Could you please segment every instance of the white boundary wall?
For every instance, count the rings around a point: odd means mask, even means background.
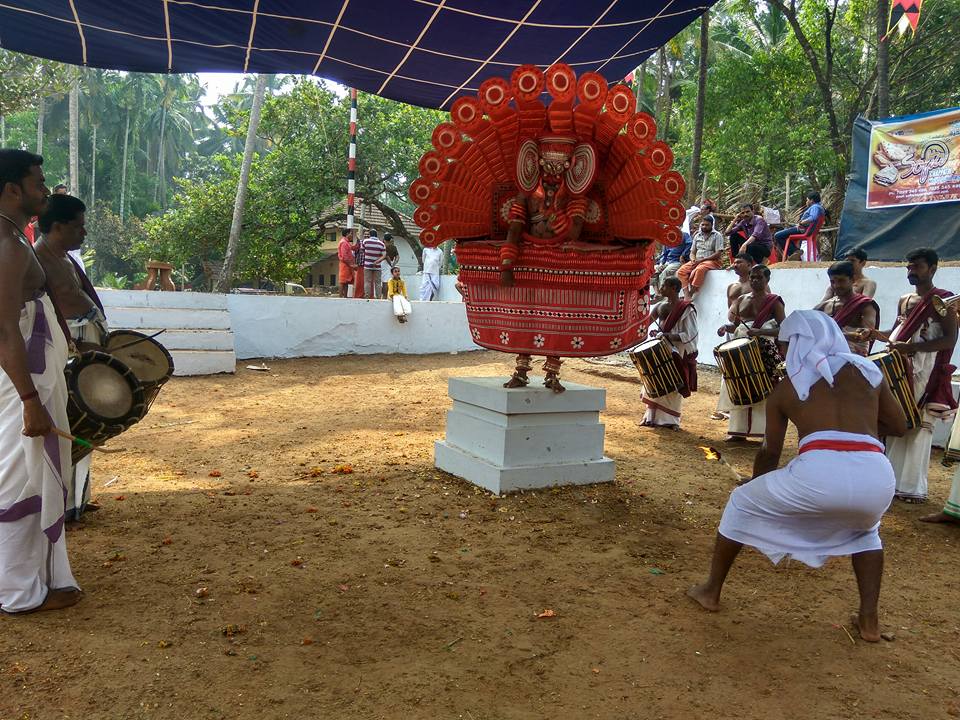
[[[716,365],[712,349],[722,341],[716,331],[727,319],[726,287],[736,280],[736,275],[731,271],[709,271],[704,285],[694,301],[698,312],[699,337],[698,342],[698,363]],[[784,298],[786,314],[796,309],[811,308],[818,304],[829,284],[826,268],[794,268],[778,270],[775,264],[771,269],[770,290]],[[872,268],[868,266],[865,271],[866,275],[877,282],[876,300],[881,310],[881,329],[890,329],[896,317],[897,302],[903,294],[913,291],[907,280],[905,268],[890,267]],[[936,286],[960,294],[960,268],[948,267],[939,269],[935,277]],[[960,366],[960,342],[953,355],[953,364]],[[875,344],[874,348],[883,348],[882,344]]]
[[[481,349],[472,340],[466,320],[465,306],[460,302],[412,302],[412,313],[408,322],[401,325],[393,314],[391,302],[384,300],[241,295],[228,295],[227,300],[234,336],[237,359],[265,357],[286,358],[388,353],[421,354],[475,350]],[[408,283],[408,295],[415,296]]]

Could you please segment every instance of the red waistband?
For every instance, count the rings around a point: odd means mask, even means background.
[[[818,440],[803,444],[799,449],[799,454],[810,451],[817,450],[827,450],[853,452],[872,452],[883,453],[884,449],[870,442],[835,440]]]

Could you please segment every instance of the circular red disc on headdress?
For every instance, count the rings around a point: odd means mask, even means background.
[[[598,107],[602,105],[606,98],[608,90],[607,80],[597,72],[588,72],[581,75],[577,84],[577,94],[580,102],[590,106],[594,106]]]
[[[511,85],[514,90],[515,96],[528,101],[535,99],[542,93],[544,86],[544,74],[536,65],[523,65],[516,68],[511,75]]]
[[[422,228],[429,228],[437,225],[437,218],[436,213],[431,207],[418,207],[413,216],[413,219],[416,224]]]
[[[606,110],[613,118],[622,122],[626,122],[629,117],[635,110],[636,101],[633,93],[627,85],[619,84],[614,87],[608,92],[605,104]]]
[[[564,101],[572,101],[575,95],[576,89],[576,76],[573,70],[569,66],[564,63],[557,63],[550,67],[546,74],[546,82],[548,91],[555,100]]]
[[[478,98],[481,105],[488,113],[494,112],[508,104],[512,96],[510,84],[504,79],[500,77],[492,77],[481,83],[478,93]]]
[[[483,110],[477,98],[466,96],[457,99],[451,107],[450,116],[453,123],[459,128],[468,132],[473,128],[480,123],[483,117]]]
[[[448,156],[456,155],[460,150],[462,143],[462,138],[461,131],[457,126],[452,123],[440,123],[434,130],[432,136],[432,143],[437,150]]]
[[[650,170],[652,174],[658,175],[668,170],[672,165],[674,160],[672,151],[668,145],[662,141],[657,141],[650,146],[646,152],[647,166]]]
[[[686,189],[684,180],[680,173],[671,170],[661,175],[659,183],[661,189],[664,197],[668,199],[680,199],[684,194]]]
[[[428,247],[434,247],[441,242],[436,231],[429,228],[421,231],[419,237],[421,244]]]
[[[418,178],[411,185],[408,191],[409,198],[415,205],[422,205],[428,202],[431,198],[434,192],[434,186],[428,181],[422,178]]]
[[[437,179],[444,168],[444,162],[441,155],[435,151],[429,151],[421,157],[419,164],[419,170],[422,177],[428,179]]]

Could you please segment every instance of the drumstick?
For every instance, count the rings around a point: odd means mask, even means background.
[[[110,348],[111,353],[127,348],[145,341],[155,338],[166,331],[166,329],[162,329],[151,335],[143,337],[116,347]]]
[[[52,431],[53,432],[60,437],[68,440],[82,447],[105,453],[110,453],[123,452],[126,448],[106,448],[95,445],[89,441],[66,432],[54,427]]]

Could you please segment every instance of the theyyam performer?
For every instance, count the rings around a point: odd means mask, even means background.
[[[64,372],[68,349],[67,339],[57,321],[52,301],[44,292],[45,275],[22,230],[31,217],[43,213],[49,193],[41,167],[42,157],[24,151],[0,149],[0,566],[0,610],[9,614],[64,607],[75,603],[81,597],[67,557],[64,528],[65,480],[71,473],[70,443],[54,434],[54,428],[69,428],[66,410],[67,394]]]
[[[885,340],[889,337],[889,348],[909,358],[911,362],[913,393],[922,415],[922,426],[910,430],[902,437],[889,439],[885,447],[896,476],[896,497],[906,502],[921,503],[926,501],[928,489],[928,469],[933,437],[933,427],[936,420],[950,418],[956,411],[957,403],[952,394],[951,377],[955,367],[949,362],[958,337],[957,316],[954,310],[946,307],[941,314],[934,305],[933,297],[949,297],[952,292],[934,287],[933,283],[938,261],[938,254],[930,248],[918,248],[906,256],[908,281],[917,291],[903,296],[898,302],[898,315],[894,328],[888,333],[872,332],[870,338]]]
[[[847,343],[835,322],[817,310],[799,310],[791,314],[780,327],[779,339],[789,343],[786,362],[787,376],[767,399],[765,440],[755,459],[752,479],[732,492],[721,519],[708,579],[687,593],[707,610],[718,611],[723,583],[743,544],[757,548],[775,563],[788,556],[816,568],[833,556],[851,555],[861,601],[854,621],[863,640],[879,641],[878,603],[883,567],[883,553],[879,530],[880,520],[893,498],[895,479],[879,436],[899,436],[907,429],[904,413],[875,363],[849,351]],[[799,441],[798,455],[782,468],[778,466],[789,421],[796,425]]]
[[[697,341],[698,331],[696,309],[692,301],[680,298],[682,286],[679,278],[669,277],[661,284],[661,293],[664,299],[653,306],[651,313],[659,329],[651,334],[665,338],[671,346],[672,358],[684,382],[683,389],[656,398],[648,397],[645,391],[642,395],[642,400],[647,406],[642,426],[680,428],[682,400],[697,389]]]

